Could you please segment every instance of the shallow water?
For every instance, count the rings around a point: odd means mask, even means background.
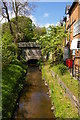
[[[26,74],[27,81],[26,79],[27,85],[24,89],[24,91],[20,99],[19,106],[19,107],[16,113],[15,112],[16,116],[15,114],[15,120],[26,120],[28,118],[54,118],[54,115],[52,111],[51,110],[51,101],[48,94],[47,95],[48,89],[44,84],[44,82],[43,82],[41,73],[38,68],[39,67],[33,66],[29,66],[27,76]]]

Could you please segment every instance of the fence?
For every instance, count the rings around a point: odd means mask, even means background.
[[[80,80],[80,66],[78,65],[74,65],[74,74],[73,74],[75,78],[78,78],[76,79]]]
[[[80,81],[80,65],[76,64],[73,63],[75,62],[69,59],[67,61],[66,59],[66,64],[69,70],[72,75],[72,76],[76,78]]]

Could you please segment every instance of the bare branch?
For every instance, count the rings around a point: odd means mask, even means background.
[[[3,15],[3,18],[6,18],[7,20],[7,15],[6,17],[3,13],[2,17]]]

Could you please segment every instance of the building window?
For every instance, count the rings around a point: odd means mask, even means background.
[[[67,22],[69,19],[69,14],[67,14]]]
[[[80,48],[80,41],[78,41],[77,48]]]
[[[80,18],[75,24],[74,22],[73,32],[73,36],[74,36],[80,33]]]
[[[72,55],[75,55],[75,50],[72,50]]]

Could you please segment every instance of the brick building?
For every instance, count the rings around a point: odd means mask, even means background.
[[[67,5],[65,10],[66,16],[64,19],[66,24],[65,25],[65,30],[69,31],[68,32],[69,37],[65,39],[65,45],[68,49],[69,53],[69,56],[66,58],[69,58],[73,60],[74,60],[74,66],[76,64],[80,66],[80,0],[76,1],[78,2],[73,2],[71,6],[69,5],[70,6]]]

